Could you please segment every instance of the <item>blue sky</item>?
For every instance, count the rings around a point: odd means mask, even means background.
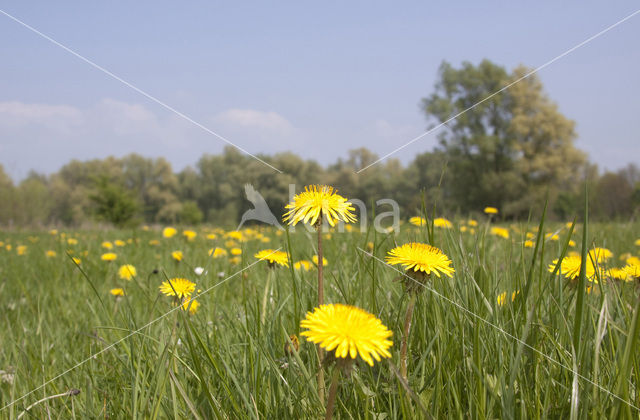
[[[487,58],[510,69],[521,63],[535,68],[640,8],[638,1],[586,2],[571,1],[509,2],[432,2],[284,3],[234,3],[142,1],[136,2],[43,2],[0,1],[0,8],[253,153],[272,153],[289,150],[325,164],[345,156],[349,149],[365,146],[383,156],[426,130],[428,124],[418,106],[420,99],[432,92],[440,63],[445,59],[457,66],[465,60],[475,63]],[[136,152],[151,157],[166,156],[177,170],[195,163],[203,153],[220,153],[224,143],[1,14],[0,18],[0,162],[14,179],[22,179],[31,169],[50,174],[72,159],[85,159]],[[565,115],[577,122],[577,144],[600,168],[616,169],[632,162],[640,165],[640,85],[639,14],[538,73],[547,91]],[[393,156],[408,162],[416,154],[433,149],[437,140],[434,132]]]

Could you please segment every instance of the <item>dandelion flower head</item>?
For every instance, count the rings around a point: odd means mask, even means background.
[[[315,226],[321,215],[326,218],[328,222],[331,226],[335,226],[337,221],[343,221],[348,223],[356,221],[356,216],[351,212],[355,210],[351,202],[337,193],[332,187],[324,185],[313,185],[305,187],[305,192],[295,195],[293,201],[284,208],[289,209],[285,214],[283,220],[291,225],[295,225],[301,221]]]
[[[337,358],[348,358],[354,359],[359,355],[368,365],[373,366],[375,360],[380,361],[382,357],[388,358],[392,356],[388,350],[394,344],[389,340],[393,333],[375,316],[357,307],[341,304],[326,304],[316,308],[312,312],[308,312],[305,319],[299,325],[307,330],[299,334],[328,351],[334,351]]]

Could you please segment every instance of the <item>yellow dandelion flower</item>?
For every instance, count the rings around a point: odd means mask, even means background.
[[[176,235],[177,231],[175,228],[171,227],[165,227],[162,232],[162,236],[165,238],[170,238]]]
[[[466,226],[461,226],[460,229],[461,232],[466,232],[468,231],[468,227]]]
[[[301,221],[315,226],[319,219],[322,221],[321,216],[326,218],[330,226],[335,226],[336,222],[341,220],[348,223],[357,221],[356,216],[351,212],[355,210],[351,202],[337,193],[332,187],[324,185],[314,185],[305,187],[305,191],[295,195],[293,201],[284,208],[289,209],[285,214],[283,220],[289,224],[294,226]]]
[[[312,260],[315,266],[318,266],[318,257],[317,255],[313,255],[312,258]],[[323,267],[328,265],[328,263],[327,259],[323,257]]]
[[[426,221],[424,218],[415,216],[417,217],[411,217],[409,220],[410,223],[416,226],[422,226],[426,225]]]
[[[589,250],[589,257],[595,260],[597,263],[601,263],[609,259],[613,256],[613,254],[609,249],[598,247],[594,247],[593,249]]]
[[[264,237],[260,238],[260,240],[262,243],[268,243],[272,240],[268,237]]]
[[[467,222],[468,225],[473,227],[477,227],[478,226],[478,222],[477,221],[473,219],[469,219]]]
[[[635,240],[634,244],[637,246],[640,246],[640,239],[636,239],[638,240]]]
[[[299,270],[309,271],[311,268],[311,262],[307,260],[301,260],[295,263],[294,264],[294,269]]]
[[[375,316],[357,307],[340,304],[327,304],[316,308],[311,312],[307,312],[305,319],[301,321],[300,326],[307,329],[300,334],[309,341],[317,344],[328,351],[335,351],[335,357],[355,359],[359,355],[368,365],[373,366],[375,360],[380,361],[382,357],[390,358],[392,354],[387,350],[394,344],[389,340],[393,333]]]
[[[17,255],[22,256],[20,255],[25,255],[27,250],[27,246],[23,245],[18,245],[16,249]]]
[[[53,229],[48,232],[52,235],[56,235],[58,234],[58,230],[57,229]]]
[[[161,292],[167,296],[173,296],[182,299],[191,295],[195,289],[196,285],[192,282],[184,278],[173,278],[169,280],[164,282],[163,282],[159,288]]]
[[[558,234],[551,233],[547,233],[545,236],[545,239],[553,241],[559,241],[560,238]]]
[[[608,270],[607,271],[608,277],[619,280],[627,281],[631,281],[632,279],[624,268],[612,268]]]
[[[55,251],[51,250],[47,250],[45,253],[46,257],[50,258],[55,257],[56,257],[57,253]]]
[[[176,261],[178,262],[182,261],[183,257],[183,252],[178,250],[171,252],[171,254],[172,258]]]
[[[196,299],[192,299],[190,300],[186,300],[182,305],[182,309],[185,311],[189,310],[189,314],[193,315],[197,312],[200,305],[200,304]]]
[[[444,228],[448,228],[446,229],[452,228],[452,223],[448,220],[445,218],[435,218],[434,221],[434,226],[437,227]]]
[[[526,238],[529,239],[533,239],[537,236],[535,234],[531,232],[527,232],[526,234]]]
[[[76,264],[79,265],[81,264],[81,259],[77,257],[72,257],[72,261]]]
[[[151,246],[156,246],[160,244],[160,241],[155,239],[151,240],[149,240],[148,244]]]
[[[232,240],[227,240],[229,241],[225,241],[225,247],[228,248],[233,248],[238,247],[238,243],[236,241]]]
[[[627,276],[631,277],[640,278],[640,259],[636,257],[630,257],[626,262],[627,264],[623,269],[627,275]]]
[[[535,245],[533,241],[531,240],[527,240],[524,242],[524,246],[528,248],[533,248]]]
[[[106,261],[113,261],[117,259],[117,255],[114,253],[105,253],[101,255],[101,260]]]
[[[122,240],[118,240],[120,239],[114,241],[114,245],[118,247],[124,247],[126,244],[126,242]]]
[[[490,231],[492,235],[501,237],[505,239],[509,239],[509,230],[504,228],[496,227],[492,227]]]
[[[288,267],[289,266],[288,257],[287,253],[281,251],[277,251],[269,249],[265,249],[260,251],[253,256],[260,260],[264,260],[268,261],[269,265],[273,267],[275,263],[276,264]]]
[[[484,209],[484,213],[490,215],[498,214],[498,209],[494,207],[485,207]]]
[[[367,242],[366,247],[368,251],[373,251],[374,247],[374,243],[370,241],[371,242]]]
[[[110,289],[110,294],[116,297],[123,297],[124,295],[125,294],[123,289],[121,288],[112,288],[114,289]]]
[[[239,263],[243,260],[240,257],[237,256],[229,258],[229,262],[234,265],[241,264]]]
[[[217,235],[213,233],[209,233],[211,234],[207,234],[206,237],[208,239],[213,240],[217,238]]]
[[[120,278],[121,279],[126,280],[130,280],[137,275],[137,273],[136,269],[133,265],[127,264],[126,265],[122,265],[119,269],[118,274]]]
[[[208,253],[208,255],[214,257],[212,258],[217,258],[228,255],[227,254],[227,252],[225,249],[219,248],[215,247],[217,248],[211,248]]]
[[[68,245],[74,245],[78,244],[78,240],[74,238],[68,238],[67,241]]]
[[[233,248],[231,248],[230,251],[231,255],[236,256],[238,256],[242,254],[242,249],[235,247]]]
[[[113,244],[112,243],[108,241],[105,241],[101,243],[101,247],[105,248],[106,249],[111,249],[113,248]]]
[[[230,231],[224,234],[225,238],[233,239],[241,242],[245,240],[243,233],[240,231]]]
[[[569,240],[568,244],[570,247],[574,247],[576,246],[576,242],[573,240]]]
[[[573,280],[579,276],[581,267],[581,255],[568,255],[562,260],[560,268],[560,273],[568,279]],[[597,271],[591,259],[587,257],[586,274],[586,278],[590,281],[597,283],[597,275],[604,277],[605,272],[601,268]],[[548,268],[548,272],[553,272],[558,262],[556,258]]]
[[[439,278],[441,273],[451,277],[455,271],[451,265],[452,261],[439,249],[430,245],[419,243],[408,243],[395,248],[388,252],[386,259],[388,264],[399,264],[405,267],[408,272],[411,268],[415,272],[419,271],[428,275],[434,272]]]
[[[11,244],[7,244],[5,247],[5,248],[7,251],[11,251],[13,247],[12,246]]]
[[[186,239],[190,241],[194,240],[197,236],[197,233],[194,231],[190,230],[186,230],[182,233],[186,238]]]

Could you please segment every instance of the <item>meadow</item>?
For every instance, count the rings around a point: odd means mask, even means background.
[[[214,227],[177,228],[174,235],[162,225],[130,230],[57,230],[38,232],[0,231],[0,418],[203,418],[318,418],[324,416],[326,402],[318,397],[318,347],[303,337],[300,323],[317,305],[316,234],[299,224],[294,231],[256,225],[235,232]],[[473,220],[460,219],[445,223],[402,223],[397,230],[330,229],[323,234],[325,302],[350,304],[374,314],[392,333],[391,357],[369,364],[357,357],[350,371],[339,375],[335,404],[335,417],[361,419],[430,418],[637,418],[640,413],[638,331],[638,279],[632,272],[615,270],[630,266],[640,253],[640,223],[590,223],[585,241],[582,223],[498,223],[499,218],[482,215]],[[453,276],[430,276],[418,292],[408,292],[403,268],[385,263],[388,250],[408,242],[426,242],[439,248],[452,260]],[[581,252],[583,242],[590,251],[606,249],[612,254],[592,256],[596,272],[572,279],[561,263]],[[159,290],[162,282],[181,277],[195,283],[194,301],[185,307]],[[400,346],[410,294],[416,295],[407,353],[407,379],[401,374]],[[285,251],[290,262],[287,267],[258,260],[254,254],[266,249]],[[327,388],[337,365],[329,364],[323,368]],[[120,269],[131,264],[136,270]]]

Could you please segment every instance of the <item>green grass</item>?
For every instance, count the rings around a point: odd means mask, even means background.
[[[300,351],[289,356],[283,350],[290,334],[300,335],[299,322],[317,301],[316,272],[277,268],[271,284],[264,322],[260,321],[268,267],[252,258],[259,249],[282,247],[295,261],[315,255],[315,235],[300,228],[290,234],[262,231],[271,242],[245,241],[240,264],[231,264],[228,258],[211,259],[206,252],[214,246],[225,247],[226,238],[207,239],[202,231],[191,243],[179,235],[163,240],[159,231],[65,231],[66,236],[79,239],[75,246],[48,232],[2,232],[0,252],[0,370],[14,374],[0,381],[0,418],[15,418],[37,400],[76,388],[81,394],[50,399],[35,406],[22,418],[317,418],[323,415],[324,403],[317,398],[317,348],[300,338]],[[547,271],[552,261],[569,251],[580,252],[582,225],[576,225],[572,238],[579,246],[567,247],[569,229],[560,225],[542,226],[545,232],[560,230],[560,241],[539,240],[538,248],[524,248],[524,232],[533,231],[537,224],[511,226],[509,240],[490,235],[482,222],[473,235],[458,229],[417,228],[404,223],[399,234],[333,232],[323,245],[328,264],[325,268],[325,302],[353,304],[376,314],[394,333],[393,358],[370,366],[358,360],[350,377],[340,379],[335,417],[364,419],[427,418],[590,418],[637,417],[640,398],[636,384],[640,368],[638,300],[638,282],[603,281],[580,297],[579,286]],[[428,237],[454,261],[455,278],[432,278],[428,288],[418,296],[409,342],[408,383],[403,384],[398,375],[400,336],[408,298],[398,280],[401,273],[380,261],[393,246],[409,241],[427,241]],[[612,266],[624,265],[617,257],[626,252],[639,253],[640,224],[589,224],[586,246],[603,246],[613,251]],[[159,294],[158,285],[168,277],[187,277],[202,291],[210,290],[198,299],[201,305],[195,316],[173,308],[170,299]],[[133,239],[123,247],[116,247],[117,262],[100,261],[102,240]],[[131,283],[117,279],[117,268],[124,263],[134,264],[139,274]],[[108,290],[124,286],[127,297],[115,300]],[[185,259],[179,264],[170,258],[173,250],[183,250]],[[65,252],[70,249],[83,261],[78,267]],[[209,273],[196,277],[192,268],[204,266]],[[506,304],[498,306],[496,298],[506,290]],[[16,246],[27,245],[26,255],[17,256]],[[367,242],[374,242],[373,257],[366,254]],[[55,250],[56,257],[45,257],[46,250]],[[151,239],[159,239],[160,245],[148,245]],[[511,292],[521,292],[511,301]]]

